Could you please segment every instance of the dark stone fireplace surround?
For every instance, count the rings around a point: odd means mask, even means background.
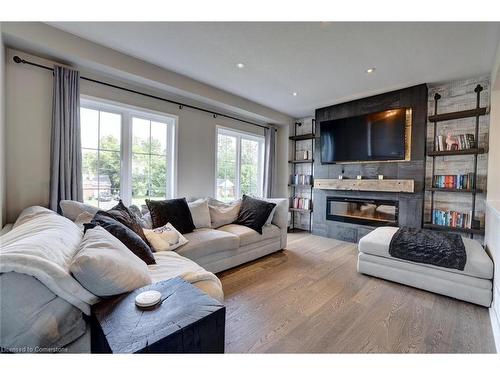
[[[398,214],[399,225],[420,228],[422,224],[425,172],[426,119],[427,115],[427,85],[423,84],[411,87],[353,101],[318,109],[315,114],[316,122],[316,144],[319,145],[320,122],[403,107],[412,107],[411,161],[400,162],[355,163],[345,164],[321,164],[319,147],[315,149],[314,178],[337,178],[342,175],[346,178],[355,179],[358,174],[366,178],[376,179],[379,174],[383,174],[385,179],[413,179],[415,183],[415,193],[405,193],[352,191],[322,190],[314,188],[313,234],[319,235],[351,242],[358,242],[360,238],[373,230],[375,226],[327,220],[326,215],[326,197],[350,197],[358,199],[391,200],[398,202]]]

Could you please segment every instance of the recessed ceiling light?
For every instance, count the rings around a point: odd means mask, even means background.
[[[292,94],[293,96],[297,96],[299,94],[297,92],[293,92]]]
[[[374,67],[366,69],[366,73],[368,73],[369,74],[374,72],[375,70],[375,68]]]
[[[242,63],[237,63],[237,65],[236,66],[240,69],[244,68],[246,66]]]

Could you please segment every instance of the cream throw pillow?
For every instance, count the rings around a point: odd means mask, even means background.
[[[157,252],[173,250],[187,243],[189,241],[180,233],[169,223],[161,227],[153,229],[144,229],[144,233],[147,239],[155,251]]]
[[[211,228],[211,219],[209,210],[208,199],[199,199],[192,202],[189,202],[188,205],[194,224],[196,228]]]
[[[238,215],[241,205],[241,199],[228,204],[215,200],[211,200],[209,203],[209,209],[212,227],[213,228],[218,228],[225,225],[233,223],[236,219]]]
[[[96,296],[103,297],[111,296],[135,290],[151,283],[151,277],[147,265],[127,248],[124,244],[100,226],[87,230],[80,245],[80,249],[73,259],[70,269],[71,272],[81,285]]]

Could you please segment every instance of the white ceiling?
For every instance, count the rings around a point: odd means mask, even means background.
[[[246,23],[102,22],[57,22],[50,25],[81,37],[206,83],[295,117],[311,115],[317,108],[369,95],[422,83],[432,83],[476,76],[491,72],[500,36],[500,23],[347,23],[327,22],[303,23],[278,22],[266,23],[256,22]],[[366,68],[376,67],[374,74],[366,74]],[[246,65],[242,70],[235,67],[240,61]]]

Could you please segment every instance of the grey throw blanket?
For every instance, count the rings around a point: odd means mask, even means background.
[[[391,239],[389,250],[390,255],[394,257],[415,262],[435,265],[442,267],[464,270],[467,258],[464,245],[460,235],[422,229],[418,229],[403,227],[398,230]]]

